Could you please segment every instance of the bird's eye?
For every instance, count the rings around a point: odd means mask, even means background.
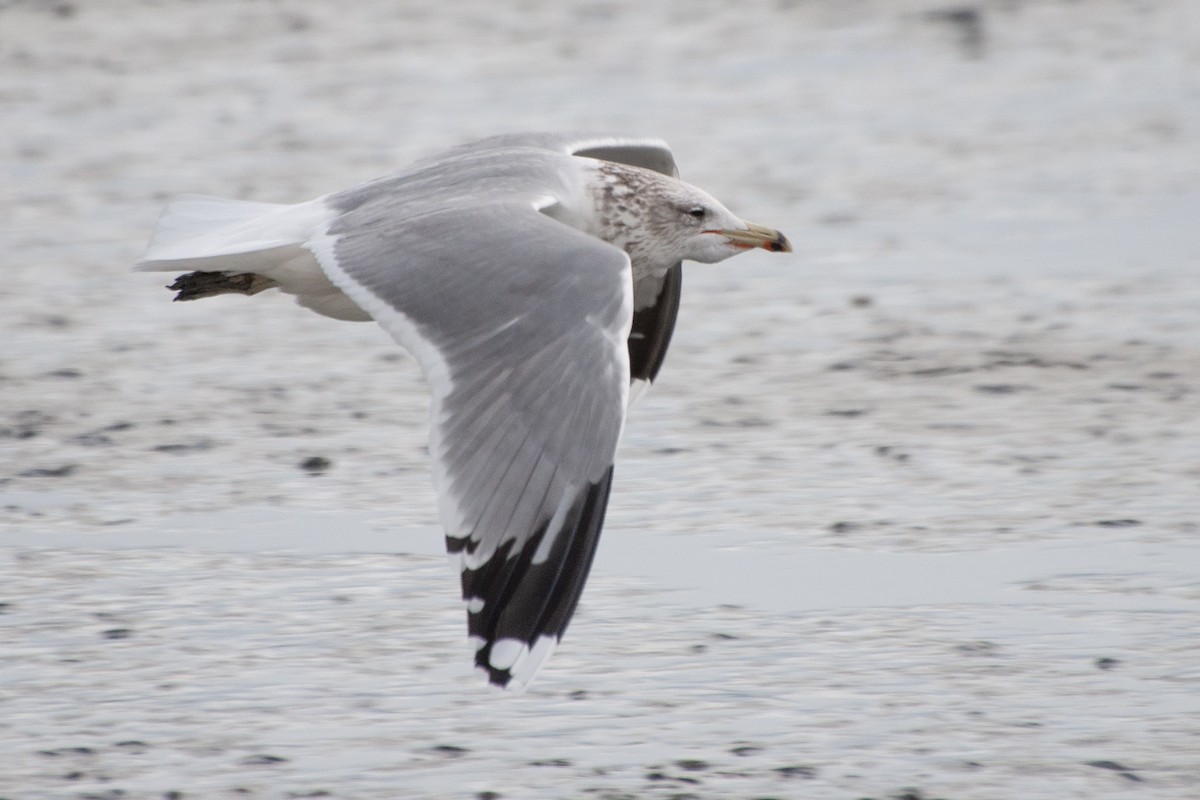
[[[695,206],[688,209],[686,213],[690,216],[696,219],[702,219],[708,214],[707,209],[702,206]]]

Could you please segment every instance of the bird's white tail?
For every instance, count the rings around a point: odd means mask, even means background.
[[[163,211],[144,258],[133,267],[137,271],[220,273],[234,275],[249,273],[266,277],[268,281],[255,280],[244,285],[236,281],[218,286],[215,292],[203,278],[193,285],[199,292],[181,292],[178,300],[205,297],[230,291],[249,294],[274,286],[297,297],[298,303],[325,315],[344,320],[366,320],[370,317],[331,284],[305,243],[325,233],[335,214],[321,199],[292,206],[193,195],[178,198]]]
[[[236,270],[252,271],[289,258],[287,253],[277,251],[282,248],[297,248],[314,235],[321,223],[328,221],[329,213],[323,206],[315,203],[285,205],[226,199],[194,195],[181,197],[169,205],[161,215],[145,256],[134,268],[139,271],[211,270],[231,271]]]

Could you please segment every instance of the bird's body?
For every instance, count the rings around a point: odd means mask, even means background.
[[[376,320],[417,358],[434,395],[431,452],[448,550],[459,562],[477,664],[499,685],[526,685],[562,635],[582,591],[601,527],[632,382],[650,382],[660,368],[678,308],[681,260],[719,261],[749,247],[789,251],[787,240],[776,231],[744,223],[703,191],[678,181],[673,157],[661,141],[526,133],[466,144],[361,186],[293,206],[186,197],[167,207],[139,270],[188,272],[172,285],[182,300],[279,288],[316,312],[342,320]]]

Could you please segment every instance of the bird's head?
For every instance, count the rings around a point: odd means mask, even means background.
[[[744,221],[705,192],[677,180],[671,190],[663,193],[662,200],[652,211],[653,227],[663,232],[664,237],[672,240],[673,249],[683,258],[705,263],[715,263],[749,249],[761,248],[774,252],[792,252],[791,244],[783,234],[776,230]]]

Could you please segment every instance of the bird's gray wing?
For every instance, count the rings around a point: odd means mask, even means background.
[[[441,161],[462,156],[471,156],[490,151],[521,148],[543,149],[571,155],[601,159],[643,168],[662,173],[672,177],[678,177],[678,169],[669,146],[660,139],[643,137],[581,133],[553,133],[534,132],[499,134],[456,147],[433,156],[427,161]]]
[[[526,684],[563,634],[581,593],[603,520],[615,452],[628,400],[630,367],[627,343],[633,311],[630,261],[622,251],[537,212],[533,205],[517,202],[454,205],[417,216],[388,213],[389,198],[383,194],[376,202],[365,201],[332,222],[326,235],[307,244],[330,279],[417,357],[433,393],[431,447],[447,548],[460,559],[470,633],[477,647],[476,661],[496,684]]]

